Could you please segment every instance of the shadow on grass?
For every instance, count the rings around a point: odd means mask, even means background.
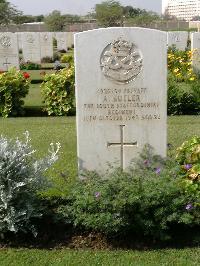
[[[43,117],[48,116],[48,113],[42,109],[44,108],[40,106],[30,106],[28,107],[24,107],[25,114],[23,115],[26,117]]]
[[[25,111],[24,117],[49,117],[48,113],[46,112],[48,111],[44,111],[44,107],[40,106],[27,106],[29,107],[24,107],[24,111]],[[77,110],[73,109],[71,110],[70,110],[67,116],[74,116],[76,115],[76,111]],[[55,117],[55,115],[51,115],[54,117]]]

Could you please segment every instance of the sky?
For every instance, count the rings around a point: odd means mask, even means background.
[[[59,10],[63,13],[68,14],[73,14],[82,15],[87,14],[87,13],[92,11],[92,8],[94,8],[95,4],[100,3],[104,0],[9,0],[7,1],[11,3],[14,5],[20,10],[24,12],[24,14],[34,15],[38,15],[41,14],[46,15],[50,13],[54,10]],[[161,11],[161,0],[119,0],[119,2],[123,5],[130,5],[138,8],[142,8],[160,13]]]

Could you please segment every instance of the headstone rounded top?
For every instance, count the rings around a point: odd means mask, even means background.
[[[127,41],[122,38],[117,39],[119,40],[115,40],[111,43],[106,46],[103,51],[101,55],[100,61],[100,65],[103,73],[105,77],[114,81],[118,83],[128,83],[135,79],[141,72],[143,59],[141,51],[138,48],[135,44]]]

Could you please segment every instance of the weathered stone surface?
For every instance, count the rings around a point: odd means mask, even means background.
[[[0,70],[6,71],[11,67],[16,67],[18,70],[19,68],[19,53],[18,48],[17,35],[13,33],[7,32],[3,33],[0,33]]]
[[[85,169],[90,170],[105,171],[108,167],[108,162],[112,163],[116,162],[116,165],[126,169],[130,163],[141,151],[147,142],[154,147],[156,152],[162,156],[166,156],[166,148],[167,90],[167,37],[165,32],[155,30],[139,28],[110,28],[90,31],[76,34],[75,39],[76,92],[77,110],[77,127],[78,149],[79,171]]]
[[[188,36],[188,32],[180,31],[175,31],[173,32],[168,32],[168,39],[167,44],[168,42],[168,47],[170,47],[174,45],[177,49],[181,50],[185,50],[187,48]]]
[[[24,32],[24,33],[22,36],[23,57],[24,61],[29,61],[37,63],[40,63],[41,59],[40,46],[40,33],[36,32]]]
[[[60,51],[58,50],[63,50],[67,51],[67,33],[65,32],[56,32],[55,35],[55,37],[57,41],[57,50]]]
[[[40,33],[40,45],[41,59],[45,57],[51,57],[52,59],[53,55],[53,34],[50,32],[44,32]]]

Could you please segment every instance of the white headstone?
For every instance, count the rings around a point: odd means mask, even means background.
[[[57,41],[57,50],[60,51],[58,50],[63,50],[67,51],[67,33],[65,32],[56,32],[55,35],[55,37]]]
[[[41,55],[41,59],[45,57],[51,57],[52,59],[53,55],[53,34],[50,32],[43,32],[41,33],[40,34],[40,43]]]
[[[195,71],[199,72],[200,70],[200,33],[198,32],[194,33],[193,33],[191,37],[191,49],[193,54],[192,57],[192,65]]]
[[[188,36],[188,32],[182,31],[176,31],[172,32],[168,32],[168,37],[167,44],[168,42],[168,47],[177,46],[175,47],[179,50],[185,50],[187,48]]]
[[[40,63],[41,59],[40,48],[40,33],[36,32],[24,32],[24,34],[22,36],[23,55],[24,62],[25,61],[29,61],[37,63]]]
[[[3,33],[0,33],[0,69],[4,71],[6,71],[11,67],[16,67],[18,70],[19,68],[19,53],[18,48],[17,35],[13,33],[7,32]]]
[[[78,152],[79,167],[79,171],[84,169],[91,170],[103,171],[108,167],[107,162],[111,163],[118,162],[117,166],[121,166],[124,170],[128,167],[133,158],[137,157],[147,142],[154,147],[156,153],[165,156],[166,154],[167,95],[167,37],[165,32],[155,30],[140,28],[108,28],[79,33],[75,35],[75,55],[76,77],[77,124]]]

